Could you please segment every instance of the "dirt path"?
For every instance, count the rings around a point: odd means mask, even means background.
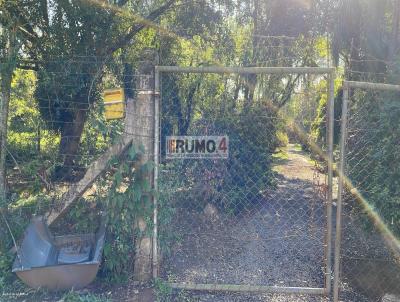
[[[274,170],[284,177],[289,180],[302,180],[308,182],[312,182],[314,173],[314,165],[309,156],[303,151],[302,151],[300,145],[290,144],[285,148],[275,156],[275,161]]]
[[[165,260],[162,273],[164,278],[170,281],[186,283],[234,284],[303,287],[324,287],[324,247],[326,218],[324,201],[317,195],[318,189],[314,182],[315,176],[314,166],[307,155],[294,145],[290,145],[275,158],[276,186],[263,193],[264,197],[244,213],[237,215],[229,215],[221,213],[211,218],[198,209],[180,208],[177,212],[174,229],[180,239],[174,245],[169,256]],[[281,295],[239,295],[190,293],[190,301],[328,301],[324,298],[305,296],[305,297]]]

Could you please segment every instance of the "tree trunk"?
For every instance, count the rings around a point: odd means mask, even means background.
[[[80,145],[80,142],[84,127],[87,117],[88,110],[84,109],[77,109],[74,115],[72,122],[67,122],[64,126],[62,130],[58,156],[62,166],[57,167],[55,172],[55,176],[57,180],[70,180],[72,176],[73,169],[76,165],[77,158]]]
[[[6,46],[4,51],[5,57],[5,63],[1,69],[0,98],[0,167],[0,199],[5,201],[6,197],[6,166],[7,142],[8,120],[9,106],[11,91],[11,84],[13,72],[15,67],[15,63],[16,55],[15,46],[16,38],[14,29],[12,29],[5,33],[6,37]]]
[[[253,33],[252,46],[253,54],[251,60],[251,66],[258,66],[258,62],[260,58],[260,47],[259,49],[260,39],[259,17],[260,5],[259,0],[254,0],[253,19]],[[247,81],[246,82],[247,87],[245,91],[246,91],[245,98],[246,96],[246,107],[250,107],[254,100],[255,89],[257,84],[257,74],[250,74],[246,76]]]
[[[1,100],[0,129],[1,133],[0,138],[1,142],[0,145],[0,198],[5,201],[6,195],[6,165],[5,165],[7,149],[7,126],[9,106],[11,85],[11,78],[12,78],[11,74],[2,74],[1,85]]]

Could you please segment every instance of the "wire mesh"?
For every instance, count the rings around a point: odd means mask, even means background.
[[[139,165],[135,155],[140,154],[143,146],[144,160],[152,160],[154,141],[154,111],[141,111],[137,106],[133,109],[134,101],[148,98],[148,107],[152,108],[153,93],[144,85],[151,81],[151,74],[140,74],[141,69],[128,62],[90,57],[81,57],[74,59],[65,60],[59,58],[43,63],[37,61],[37,71],[16,70],[11,93],[8,130],[6,167],[7,173],[7,200],[0,200],[0,253],[2,257],[2,279],[14,285],[11,270],[13,255],[9,249],[21,243],[24,231],[33,215],[46,215],[58,211],[67,200],[73,200],[72,205],[52,227],[52,234],[58,235],[94,233],[100,224],[101,212],[108,209],[108,219],[114,222],[108,226],[101,274],[110,277],[114,274],[131,276],[138,256],[135,243],[141,238],[134,226],[142,206],[127,192],[130,186],[137,185]],[[110,109],[103,96],[106,89],[124,88],[126,100],[121,96],[122,106],[111,106],[112,116],[124,117],[119,119],[107,119],[106,114]],[[149,185],[143,183],[140,191],[143,196],[150,190]],[[134,148],[127,150],[128,142],[127,137],[134,141]],[[133,171],[129,179],[127,171]],[[125,191],[126,199],[121,197]]]
[[[398,102],[399,93],[376,88],[373,83],[363,89],[356,88],[349,84],[348,92],[349,98],[347,120],[347,134],[345,140],[345,152],[342,156],[345,164],[342,219],[342,235],[340,277],[340,301],[392,301],[394,295],[399,295],[400,270],[398,246],[395,238],[399,235],[398,196],[397,176],[398,171],[397,150],[399,129],[398,124],[400,109]],[[395,237],[388,236],[389,233]]]
[[[306,97],[304,78],[286,74],[273,75],[263,74],[232,75],[180,73],[169,72],[161,74],[161,122],[159,190],[160,217],[169,217],[160,222],[159,237],[162,252],[161,277],[166,281],[177,284],[191,284],[199,289],[212,288],[212,285],[227,285],[260,286],[312,288],[324,289],[326,284],[327,239],[327,163],[321,158],[323,168],[319,169],[303,149],[312,144],[319,144],[320,154],[326,153],[326,143],[313,137],[309,138],[299,121],[293,121],[293,116],[288,116],[289,110],[284,109],[289,103]],[[167,144],[166,137],[176,135],[201,137],[214,136],[229,136],[229,155],[227,159],[190,159],[186,158],[166,159]],[[328,99],[328,90],[325,77],[313,75],[307,79],[313,83],[322,83],[319,93]],[[298,129],[287,142],[289,129]],[[289,85],[293,79],[297,81],[295,85]]]
[[[160,241],[163,251],[164,260],[169,258],[168,251],[181,244],[179,237],[185,230],[171,223],[186,207],[165,206],[186,186],[192,190],[192,186],[198,185],[197,196],[211,196],[206,204],[194,205],[189,213],[193,219],[205,215],[199,226],[206,229],[196,232],[186,219],[188,233],[205,239],[203,247],[195,255],[203,253],[206,245],[214,241],[211,234],[220,226],[218,246],[205,254],[218,260],[213,261],[205,260],[207,265],[199,269],[211,269],[204,278],[198,281],[216,283],[260,284],[286,286],[324,286],[325,234],[320,225],[326,223],[324,199],[326,195],[325,170],[314,169],[313,164],[305,164],[307,170],[312,168],[314,176],[314,188],[303,188],[299,181],[300,193],[287,200],[284,196],[286,190],[271,168],[279,158],[273,159],[281,133],[276,135],[277,129],[282,130],[288,121],[271,109],[268,100],[261,106],[250,105],[250,111],[245,115],[243,100],[253,94],[257,102],[267,99],[279,107],[292,96],[305,97],[304,89],[296,86],[303,81],[296,75],[281,76],[277,74],[270,76],[249,74],[229,76],[207,75],[203,84],[201,76],[189,75],[187,82],[179,77],[178,85],[183,97],[190,95],[190,90],[200,82],[204,95],[195,92],[193,110],[180,110],[176,107],[164,107],[167,96],[165,89],[169,84],[163,76],[163,116],[161,128],[165,131],[165,118],[174,120],[173,124],[191,114],[195,123],[188,125],[181,123],[181,130],[173,129],[169,134],[179,134],[186,126],[188,133],[195,135],[214,133],[223,134],[219,129],[232,129],[232,143],[246,142],[250,144],[261,142],[260,146],[234,149],[235,159],[228,164],[213,160],[201,160],[198,166],[180,161],[163,161],[161,167],[161,203],[159,221],[161,228]],[[74,188],[79,189],[79,182],[96,160],[123,136],[132,136],[139,140],[143,139],[141,123],[147,125],[152,122],[153,113],[137,115],[131,112],[122,120],[105,120],[104,90],[137,83],[144,79],[133,69],[129,69],[130,63],[111,58],[80,56],[66,59],[57,57],[31,62],[36,71],[17,70],[12,91],[7,155],[8,200],[0,206],[10,227],[10,232],[2,219],[0,225],[2,240],[1,252],[12,246],[11,231],[18,244],[25,228],[33,215],[41,215],[60,208],[64,195]],[[97,215],[108,203],[108,192],[112,185],[112,177],[120,170],[111,164],[104,177],[85,189],[85,193],[69,210],[61,222],[52,227],[55,234],[91,232],[98,226]],[[257,39],[265,52],[253,63],[263,66],[307,66],[315,63],[299,57],[302,52],[314,53],[315,49],[304,40],[296,41],[289,37],[261,37]],[[126,264],[123,268],[114,267],[115,271],[130,275],[128,294],[117,298],[129,300],[132,295],[130,288],[134,285],[132,273],[137,255],[134,242],[135,232],[127,240],[115,236],[114,229],[122,229],[118,223],[135,213],[130,204],[125,203],[109,228],[106,243],[112,247],[104,258],[101,275],[105,277],[104,268],[109,269],[113,258]],[[296,199],[311,199],[317,187],[320,195],[309,205],[305,203],[290,219],[299,226],[291,229],[288,208],[295,207]],[[295,250],[299,241],[308,235],[297,235],[308,227],[312,228],[313,239],[309,239],[308,256]],[[288,260],[294,260],[300,271],[292,279],[282,276],[291,272],[284,269],[281,274],[275,265],[289,267]],[[245,138],[240,132],[245,123],[252,124],[249,131],[253,135]],[[234,254],[243,250],[250,258],[241,262],[242,256],[230,261]],[[218,101],[218,107],[212,108],[212,97],[223,98],[228,108],[224,108],[224,102]],[[268,194],[274,202],[269,210],[262,202]],[[139,121],[136,128],[127,131],[126,121]],[[252,165],[255,170],[250,172],[240,165],[248,166],[251,158],[255,161]],[[301,273],[303,260],[313,267]],[[207,226],[215,209],[219,218]],[[268,148],[266,154],[251,155],[261,148]],[[131,93],[136,98],[142,92],[133,86]],[[151,229],[157,224],[147,217],[146,224]],[[28,294],[29,290],[20,286],[18,294]],[[79,112],[83,125],[70,112]],[[262,233],[261,228],[271,228],[271,234]],[[174,253],[178,257],[185,252],[192,253],[191,249]],[[182,169],[188,170],[177,177],[175,171]],[[168,279],[177,282],[183,280],[183,276]],[[234,106],[228,102],[228,98],[238,100]],[[165,145],[163,140],[159,147],[164,155]],[[259,264],[267,257],[271,260],[265,265]],[[264,258],[256,263],[256,256],[262,254]],[[191,47],[197,51],[200,47],[190,42]],[[268,129],[263,136],[258,129]],[[242,121],[238,128],[233,127],[237,121]],[[82,127],[81,132],[73,133],[77,127]],[[299,152],[298,146],[293,146],[293,152]],[[308,214],[310,218],[307,223],[303,221]],[[300,196],[302,189],[308,197]],[[256,82],[257,89],[249,89]],[[153,135],[147,138],[153,144]],[[122,203],[116,197],[113,203]],[[315,264],[308,257],[317,259]],[[319,93],[326,94],[325,87]],[[306,183],[313,181],[307,176]],[[184,117],[176,116],[181,111]],[[310,278],[309,282],[300,280]],[[157,260],[152,264],[157,267]]]
[[[55,59],[44,64],[38,63],[38,72],[19,70],[16,74],[11,94],[9,121],[7,154],[8,186],[11,198],[15,201],[21,196],[31,193],[44,194],[51,200],[54,192],[63,193],[73,184],[82,178],[88,166],[124,133],[123,120],[106,120],[104,114],[105,108],[102,95],[103,89],[123,86],[122,73],[118,74],[105,68],[105,62],[98,58],[88,57],[80,57],[68,60]],[[32,205],[26,205],[21,207],[41,207],[40,213],[49,209],[51,201]],[[122,63],[110,64],[110,68],[115,68]],[[126,74],[127,77],[137,77],[135,74]]]

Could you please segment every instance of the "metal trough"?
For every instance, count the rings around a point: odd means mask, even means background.
[[[102,222],[97,234],[74,235],[58,236],[52,236],[43,217],[35,217],[26,230],[24,236],[23,241],[13,265],[12,271],[26,284],[33,288],[45,288],[50,290],[75,289],[83,288],[94,280],[99,269],[100,265],[105,236],[105,224]]]

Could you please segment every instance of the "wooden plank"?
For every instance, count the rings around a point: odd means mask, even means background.
[[[85,174],[83,178],[77,183],[72,185],[66,193],[64,193],[62,197],[57,206],[48,213],[47,218],[47,222],[49,226],[54,223],[67,212],[70,207],[84,194],[86,190],[90,188],[98,177],[103,174],[106,170],[109,162],[113,157],[117,157],[121,155],[132,143],[132,136],[124,136],[118,143],[112,146],[102,155],[95,161],[90,165]]]
[[[192,283],[194,284],[186,283],[168,283],[166,284],[175,289],[199,290],[200,291],[209,291],[240,292],[268,293],[298,294],[326,295],[326,290],[323,288],[296,287],[281,287],[277,286],[249,285],[225,284],[206,284]]]

